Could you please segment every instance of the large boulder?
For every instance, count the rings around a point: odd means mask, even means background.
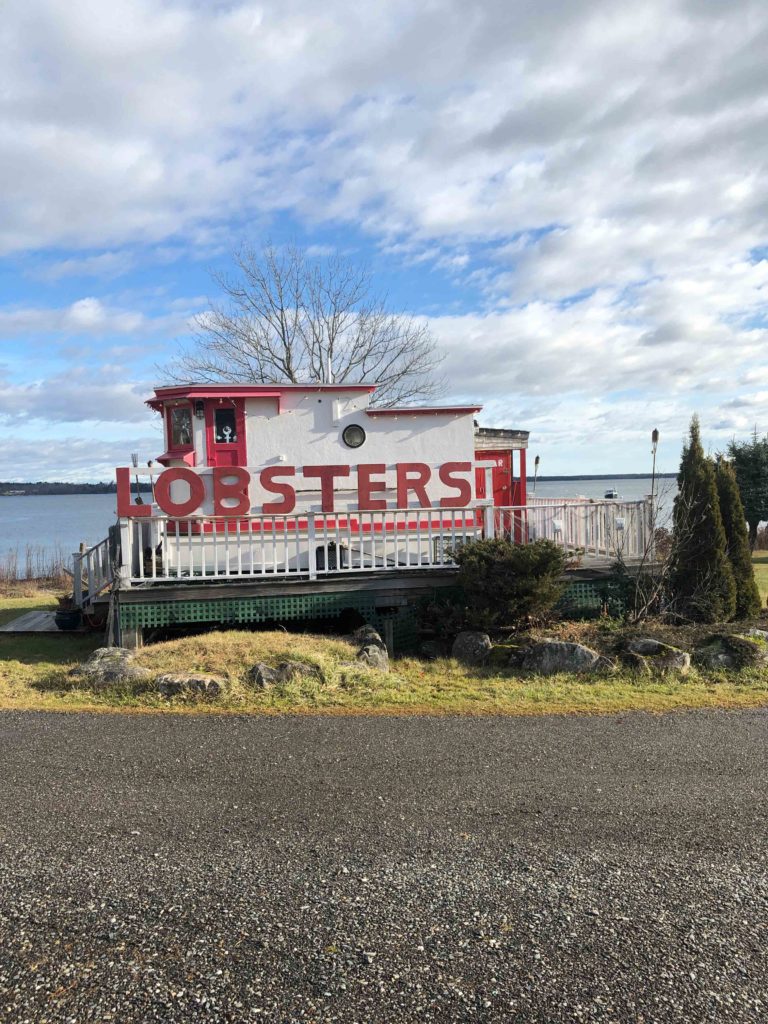
[[[691,664],[691,657],[689,653],[650,637],[633,638],[627,643],[628,661],[632,667],[638,668],[640,664],[638,659],[644,659],[648,669],[664,672],[675,671],[681,674],[687,674]]]
[[[583,673],[599,670],[606,667],[599,653],[579,643],[550,640],[544,640],[534,644],[525,651],[522,657],[521,666],[525,670],[544,675],[552,675],[562,673]]]
[[[768,645],[750,631],[749,635],[744,636],[725,634],[712,635],[705,644],[694,652],[694,661],[698,666],[708,669],[737,669],[768,664]]]
[[[486,663],[492,649],[492,643],[487,633],[476,631],[462,631],[456,637],[451,648],[451,656],[455,659],[471,666],[478,666]]]
[[[215,677],[199,673],[165,673],[156,677],[154,681],[154,688],[162,695],[169,698],[173,697],[215,699],[219,697],[223,691],[224,685],[223,681]]]
[[[135,664],[135,653],[128,649],[116,647],[106,647],[95,650],[86,661],[72,670],[72,675],[82,680],[83,684],[95,690],[129,685],[134,688],[150,683],[151,674],[147,669]]]
[[[281,685],[302,677],[308,677],[321,680],[321,673],[318,667],[307,663],[292,661],[285,661],[279,663],[275,668],[263,663],[258,663],[251,667],[246,674],[246,681],[257,688],[266,689],[276,685]]]

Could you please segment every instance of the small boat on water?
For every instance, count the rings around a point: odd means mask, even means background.
[[[604,494],[604,498],[608,500],[618,500],[621,496],[616,488],[608,488]]]

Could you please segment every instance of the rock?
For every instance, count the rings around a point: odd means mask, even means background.
[[[615,660],[604,655],[600,655],[594,666],[595,671],[609,673],[614,672],[618,669],[618,665]]]
[[[545,640],[534,644],[525,651],[522,661],[523,669],[545,675],[552,675],[560,673],[580,673],[594,671],[600,667],[601,656],[595,651],[583,645],[572,642]]]
[[[286,661],[280,663],[274,668],[263,663],[258,663],[250,668],[246,675],[246,681],[252,685],[263,689],[290,682],[300,677],[311,677],[321,680],[322,676],[319,667],[304,663],[293,661]]]
[[[752,627],[743,635],[768,643],[768,631],[754,627]]]
[[[640,656],[647,660],[649,669],[657,671],[677,671],[684,675],[689,671],[691,663],[691,657],[689,653],[653,638],[632,638],[627,645],[627,651],[630,656]]]
[[[107,647],[95,650],[84,663],[72,670],[72,675],[82,678],[86,685],[93,689],[105,689],[116,686],[127,685],[148,684],[152,674],[146,669],[134,663],[135,652],[124,648],[111,648]]]
[[[456,637],[451,648],[451,656],[456,659],[468,665],[482,665],[487,661],[492,647],[490,637],[485,633],[478,631],[462,631]]]
[[[439,641],[433,640],[423,641],[420,646],[419,651],[420,657],[426,660],[433,661],[447,656],[447,651],[446,646]]]
[[[632,638],[627,645],[627,650],[632,653],[647,657],[650,656],[655,656],[677,649],[653,638]]]
[[[357,654],[357,661],[380,671],[385,672],[389,672],[389,656],[385,646],[379,646],[374,643],[368,643],[361,647]]]
[[[277,670],[263,663],[257,663],[249,669],[246,675],[246,681],[252,685],[264,689],[270,687],[282,681]]]
[[[623,661],[626,666],[632,670],[645,675],[652,675],[652,670],[648,659],[637,653],[632,651],[626,651],[623,657]]]
[[[768,663],[768,646],[760,640],[762,639],[751,632],[745,636],[726,634],[713,635],[704,646],[694,652],[694,660],[697,665],[709,669],[736,669]]]
[[[162,695],[170,698],[177,696],[214,699],[220,696],[224,686],[223,681],[215,677],[197,673],[165,673],[156,677],[154,681],[154,687]]]
[[[356,630],[352,635],[352,641],[362,648],[369,645],[374,645],[386,650],[386,645],[377,630],[372,625],[364,625]]]
[[[694,651],[693,659],[697,666],[705,669],[716,670],[725,669],[732,670],[738,667],[736,658],[731,653],[713,645]]]

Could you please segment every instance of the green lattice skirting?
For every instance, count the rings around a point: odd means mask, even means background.
[[[120,603],[120,624],[122,629],[164,628],[169,626],[209,623],[225,627],[252,623],[302,621],[336,618],[349,609],[356,611],[369,623],[381,631],[384,627],[385,618],[392,621],[395,648],[399,653],[412,650],[418,639],[418,631],[413,607],[407,606],[385,613],[376,609],[373,596],[369,594],[329,593],[288,596],[193,600],[151,601],[136,603]]]
[[[565,618],[575,618],[596,616],[604,612],[613,617],[620,617],[626,610],[625,582],[616,577],[608,577],[595,580],[581,580],[570,582],[555,609]]]

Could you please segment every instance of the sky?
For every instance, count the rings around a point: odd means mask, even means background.
[[[732,438],[768,430],[768,60],[768,6],[763,1],[525,2],[518,0],[383,0],[382,4],[300,0],[262,3],[141,0],[5,0],[0,33],[0,480],[107,480],[134,450],[148,458],[160,452],[159,419],[143,403],[188,335],[193,318],[219,297],[211,272],[226,271],[240,244],[295,244],[319,255],[336,249],[368,266],[393,310],[425,318],[444,357],[445,401],[483,402],[482,424],[527,429],[543,474],[643,472],[650,467],[650,431],[660,429],[659,468],[675,471],[687,422],[698,412],[707,449],[721,452]]]

